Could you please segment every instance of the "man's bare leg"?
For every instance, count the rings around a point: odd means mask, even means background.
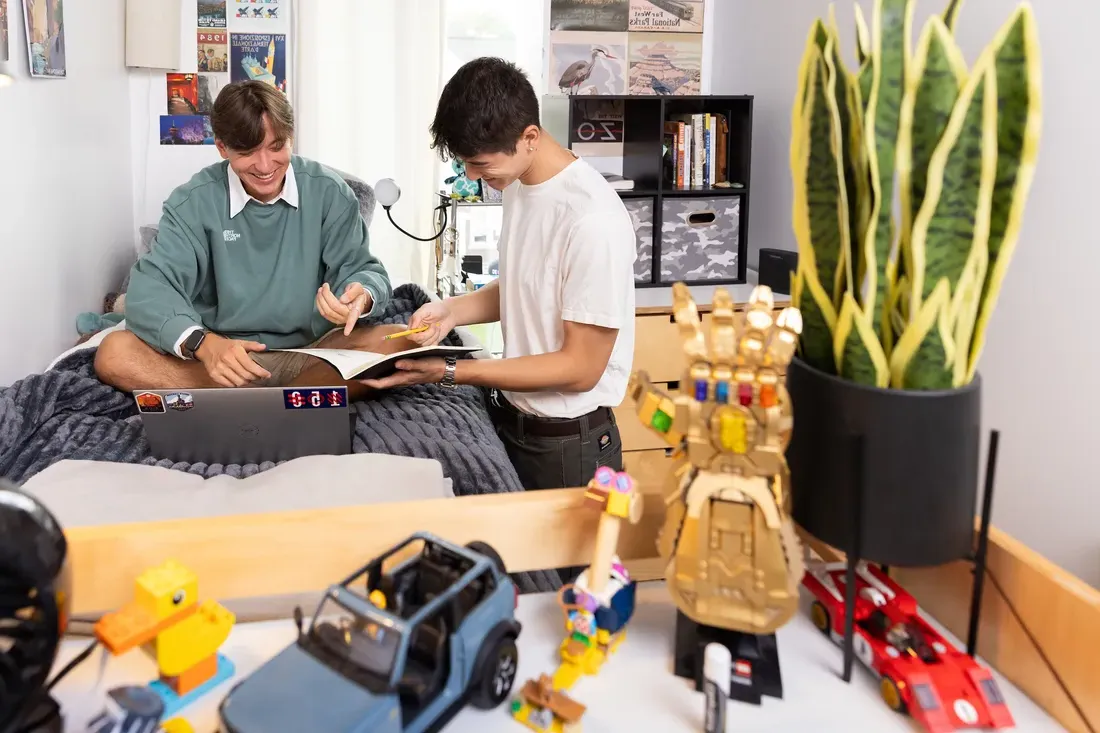
[[[219,386],[209,377],[204,366],[196,361],[183,360],[173,355],[162,354],[148,345],[130,331],[120,330],[108,334],[99,345],[94,361],[96,375],[101,381],[123,391],[130,391],[138,389],[199,389]]]
[[[389,340],[383,339],[386,335],[406,330],[407,326],[400,324],[381,324],[355,328],[350,335],[345,336],[342,331],[332,331],[315,344],[317,348],[346,349],[388,354],[420,346],[406,337]],[[311,357],[309,365],[293,378],[288,386],[309,387],[344,385],[348,388],[348,402],[364,399],[375,391],[356,381],[345,381],[337,370],[325,361]]]

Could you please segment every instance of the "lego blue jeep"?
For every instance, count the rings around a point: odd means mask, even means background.
[[[295,611],[299,639],[231,690],[219,707],[221,727],[225,733],[302,733],[307,730],[328,733],[419,733],[439,730],[468,703],[490,710],[508,699],[515,679],[518,659],[516,641],[522,627],[514,616],[519,594],[496,551],[479,541],[462,547],[426,533],[417,533],[395,546],[338,585],[329,588],[305,631],[300,608]]]

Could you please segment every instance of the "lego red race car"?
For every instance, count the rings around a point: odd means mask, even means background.
[[[974,728],[1001,729],[1014,727],[1014,722],[1001,691],[989,670],[958,649],[922,618],[916,600],[878,568],[861,562],[857,567],[853,641],[854,656],[879,678],[881,695],[889,707],[900,713],[907,713],[930,733],[937,733]],[[802,582],[815,598],[811,607],[811,619],[816,627],[839,644],[843,644],[844,634],[846,563],[819,563],[808,568]]]

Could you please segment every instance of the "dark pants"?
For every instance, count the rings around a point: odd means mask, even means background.
[[[497,390],[491,390],[489,400],[492,420],[525,489],[530,490],[583,487],[593,478],[598,467],[607,466],[619,472],[623,469],[622,444],[613,413],[609,408],[603,407],[581,417],[569,419],[536,417],[521,412],[507,401]],[[572,583],[586,566],[556,568],[563,583]]]
[[[542,418],[522,413],[505,399],[503,395],[494,390],[490,394],[490,415],[525,490],[583,487],[593,478],[598,467],[607,466],[619,471],[623,470],[622,443],[612,410],[604,407],[577,418]]]

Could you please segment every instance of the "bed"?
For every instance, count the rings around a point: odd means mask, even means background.
[[[0,391],[0,476],[21,485],[54,464],[68,460],[85,460],[121,464],[143,464],[209,478],[222,476],[248,478],[272,469],[275,463],[235,465],[172,462],[151,453],[132,396],[99,382],[93,369],[96,348],[108,332],[125,327],[125,320],[102,330],[60,355],[43,373],[31,375]],[[438,461],[455,496],[523,491],[522,486],[490,421],[485,393],[480,388],[465,386],[449,389],[436,385],[420,385],[387,392],[351,406],[354,414],[353,454],[380,454]],[[414,311],[432,298],[416,284],[406,283],[395,286],[393,298],[377,321],[385,323],[407,323]],[[557,583],[556,574],[533,574],[521,584],[525,590],[549,590]],[[373,208],[373,193],[356,181],[365,219],[369,222],[369,209]],[[459,330],[450,334],[444,344],[469,344],[472,336]],[[363,475],[363,482],[378,483],[378,474]],[[399,495],[403,487],[395,484],[391,490]]]

